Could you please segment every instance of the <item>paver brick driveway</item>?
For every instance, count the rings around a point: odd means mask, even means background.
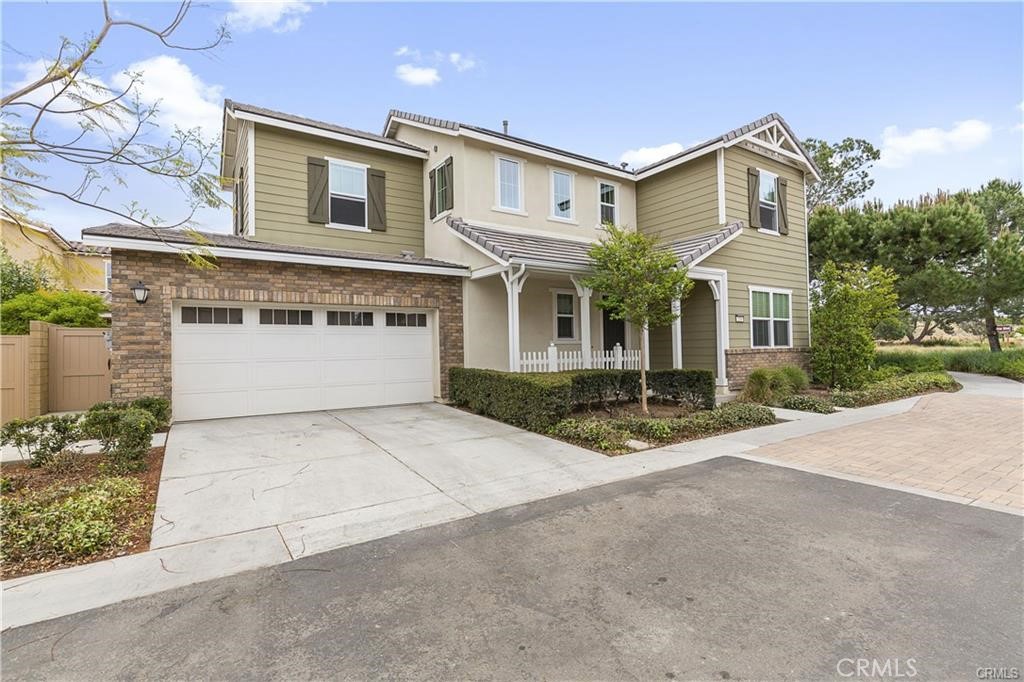
[[[966,390],[953,394],[939,393],[923,396],[909,412],[894,416],[792,439],[758,448],[752,454],[780,461],[840,472],[900,485],[915,487],[1017,509],[1024,508],[1024,493],[1022,489],[1022,461],[1024,457],[1024,401],[1015,396],[1012,382],[991,380],[992,390]],[[979,383],[979,378],[971,377],[971,385]]]

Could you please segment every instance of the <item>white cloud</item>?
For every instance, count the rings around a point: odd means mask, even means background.
[[[301,25],[303,16],[312,10],[310,3],[304,0],[231,0],[232,10],[227,14],[226,21],[232,29],[243,32],[249,32],[261,29],[270,29],[276,33],[296,31]]]
[[[420,51],[403,45],[394,51],[394,56],[399,57],[407,56],[417,61],[421,60],[421,55]]]
[[[39,87],[18,100],[40,106],[46,106],[53,112],[77,110],[81,105],[65,94],[50,102],[63,86],[62,81]],[[40,59],[36,61],[18,64],[17,68],[22,72],[22,78],[13,84],[7,92],[14,92],[36,81],[45,75],[52,62]],[[105,83],[98,78],[80,76],[76,81],[77,93],[93,101],[103,101],[111,96]],[[79,116],[68,115],[48,115],[45,120],[59,123],[66,127],[79,128]],[[15,107],[22,110],[23,122],[30,122],[36,111],[29,112],[27,108]]]
[[[991,124],[977,119],[971,119],[957,122],[948,130],[936,127],[915,129],[905,133],[900,132],[897,126],[888,126],[883,130],[879,166],[893,168],[905,167],[910,164],[916,155],[941,155],[956,151],[967,151],[982,145],[991,138],[993,129]]]
[[[395,70],[395,74],[397,78],[410,85],[417,86],[432,86],[441,81],[441,77],[436,68],[430,67],[423,67],[408,63],[397,65]]]
[[[644,147],[628,150],[621,155],[619,159],[620,163],[625,163],[633,167],[640,168],[683,151],[683,145],[677,142],[674,142],[655,147]]]
[[[199,127],[207,140],[219,136],[221,125],[221,109],[222,87],[217,85],[207,85],[188,66],[175,57],[162,55],[131,64],[124,72],[114,77],[114,86],[120,88],[128,87],[130,80],[128,73],[141,73],[141,81],[134,85],[141,101],[147,105],[156,105],[158,110],[154,121],[170,131],[175,125],[184,130]]]
[[[448,56],[450,63],[455,67],[458,72],[466,71],[474,68],[478,65],[474,57],[461,54],[457,52],[451,52]]]

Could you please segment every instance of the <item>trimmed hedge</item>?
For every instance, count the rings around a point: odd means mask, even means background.
[[[835,390],[831,396],[831,402],[837,407],[861,407],[915,396],[935,390],[951,392],[959,389],[960,385],[944,371],[938,372],[925,372],[906,374],[872,384],[860,390],[848,391]]]
[[[626,445],[627,440],[634,439],[654,444],[661,444],[705,437],[734,430],[774,424],[776,419],[771,409],[758,405],[732,402],[715,408],[679,418],[646,418],[633,416],[610,420],[590,417],[564,419],[550,429],[549,434],[592,449],[615,454],[621,454],[629,451]]]
[[[876,353],[876,367],[896,365],[908,372],[931,372],[945,370],[1000,376],[1024,382],[1024,349],[1010,349],[995,353],[986,349],[972,350],[962,350],[910,351],[897,351],[881,350]]]
[[[449,375],[449,397],[453,404],[511,424],[538,431],[544,431],[567,416],[575,407],[638,400],[640,392],[639,370],[586,370],[550,373],[513,373],[494,370],[466,368],[451,368]],[[712,409],[715,403],[715,386],[713,374],[707,370],[654,370],[647,373],[649,389],[657,396],[700,409]]]

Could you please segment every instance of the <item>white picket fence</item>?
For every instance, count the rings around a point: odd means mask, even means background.
[[[546,351],[522,351],[519,372],[552,372],[585,369],[584,351],[580,350],[564,351],[551,344]],[[640,366],[640,350],[624,350],[617,343],[612,351],[591,351],[591,367],[597,369],[629,369],[638,370]]]

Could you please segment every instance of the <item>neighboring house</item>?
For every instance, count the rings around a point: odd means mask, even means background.
[[[171,395],[177,420],[401,403],[446,396],[447,369],[461,365],[517,371],[577,367],[637,366],[644,351],[653,367],[704,367],[713,371],[721,388],[738,388],[755,365],[789,362],[807,365],[808,326],[805,188],[818,171],[782,118],[774,114],[637,171],[488,129],[392,110],[381,136],[227,100],[224,115],[222,171],[234,200],[233,234],[207,235],[217,269],[195,270],[176,253],[193,245],[184,232],[109,225],[84,230],[87,242],[113,250],[114,399],[153,394]],[[640,330],[606,317],[596,305],[599,295],[581,284],[589,269],[588,248],[603,236],[605,221],[643,231],[673,251],[698,283],[682,305],[683,320],[666,329]],[[149,289],[149,301],[137,305],[129,289],[139,281]]]
[[[12,259],[18,262],[36,265],[44,269],[55,286],[80,290],[108,297],[110,289],[110,252],[108,248],[89,245],[79,241],[68,241],[54,229],[30,224],[19,225],[6,219],[0,219],[3,245]]]

